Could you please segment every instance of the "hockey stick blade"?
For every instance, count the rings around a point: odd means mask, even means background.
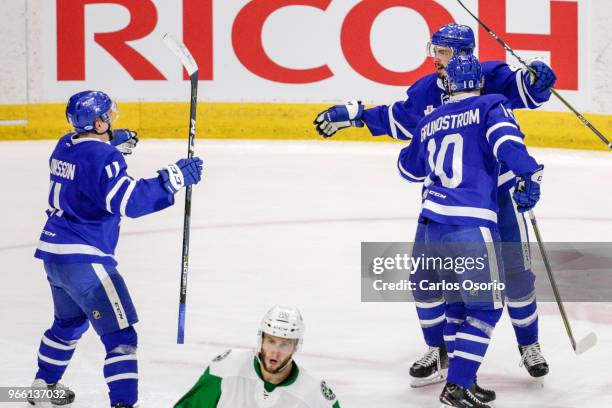
[[[187,48],[183,43],[177,41],[173,36],[168,33],[165,33],[162,38],[165,44],[176,56],[180,60],[182,64],[185,68],[190,76],[194,74],[198,69],[197,63]]]
[[[575,355],[579,355],[585,352],[594,347],[597,343],[597,337],[595,333],[591,332],[578,342],[575,349]]]

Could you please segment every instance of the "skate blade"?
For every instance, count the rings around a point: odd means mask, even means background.
[[[575,350],[575,355],[579,355],[587,351],[593,347],[597,344],[597,337],[595,333],[591,332],[577,343]]]
[[[435,373],[428,377],[420,378],[413,378],[410,385],[413,388],[418,388],[439,383],[446,381],[448,369],[443,369],[439,372]]]

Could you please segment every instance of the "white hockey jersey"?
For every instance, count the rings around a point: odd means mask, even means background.
[[[291,373],[287,379],[278,385],[271,384],[263,380],[259,363],[252,351],[245,350],[235,351],[230,350],[215,358],[191,390],[175,404],[175,408],[341,408],[334,393],[323,380],[316,379],[301,367],[297,366],[295,362]]]

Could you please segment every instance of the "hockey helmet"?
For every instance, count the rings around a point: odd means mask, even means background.
[[[68,121],[78,133],[88,133],[95,132],[94,122],[98,117],[110,125],[118,116],[118,111],[115,103],[105,92],[88,90],[77,93],[70,97],[66,109],[66,116]]]
[[[473,30],[469,26],[453,23],[445,25],[435,32],[432,36],[431,42],[428,45],[428,55],[433,57],[437,56],[437,51],[439,47],[451,49],[453,54],[463,54],[472,55],[475,47],[475,38]]]
[[[297,308],[275,305],[266,313],[261,322],[258,334],[258,343],[257,352],[261,351],[261,345],[263,333],[273,336],[288,339],[292,339],[296,340],[296,351],[303,341],[305,326],[301,314]]]
[[[481,89],[484,84],[482,70],[478,59],[473,55],[455,55],[449,62],[446,68],[447,75],[446,75],[445,79],[447,87],[451,93],[466,91],[472,91]]]

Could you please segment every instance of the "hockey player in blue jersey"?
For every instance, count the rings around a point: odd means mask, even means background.
[[[52,326],[44,332],[38,352],[38,368],[33,387],[58,391],[50,401],[52,407],[69,407],[76,395],[59,383],[82,335],[91,325],[100,337],[107,353],[102,370],[108,387],[111,407],[135,407],[138,398],[137,335],[133,326],[139,319],[124,281],[118,271],[114,254],[118,239],[121,217],[136,218],[162,210],[174,204],[174,196],[182,187],[198,183],[201,178],[203,162],[198,158],[183,159],[158,171],[157,177],[137,180],[129,176],[123,154],[130,154],[137,142],[136,133],[125,129],[112,130],[112,123],[117,112],[114,103],[105,93],[97,91],[85,91],[73,95],[67,104],[66,116],[75,131],[60,138],[49,160],[50,181],[48,217],[34,256],[43,260],[54,303],[54,320]],[[29,400],[31,405],[48,407],[49,402]]]
[[[445,270],[441,266],[419,267],[412,274],[410,280],[415,283],[414,298],[426,308],[436,307],[442,298],[446,320],[443,335],[449,359],[447,382],[439,398],[443,405],[462,408],[487,408],[486,402],[495,399],[495,392],[480,388],[476,382],[476,373],[483,360],[495,327],[502,313],[504,297],[504,266],[501,260],[500,235],[497,227],[498,217],[498,175],[503,166],[517,175],[514,193],[518,211],[523,212],[533,208],[539,199],[543,168],[529,155],[523,142],[524,137],[508,106],[510,101],[502,95],[494,94],[479,96],[483,81],[482,71],[477,59],[472,55],[457,55],[452,58],[447,67],[446,85],[449,89],[450,97],[448,103],[439,107],[419,122],[410,145],[401,151],[398,161],[398,168],[402,177],[409,181],[423,183],[422,203],[413,256],[482,260],[483,267]],[[459,283],[460,290],[439,289],[421,285],[422,281]],[[472,284],[484,284],[485,289],[469,290]]]
[[[410,140],[415,133],[415,127],[422,118],[447,101],[450,96],[444,84],[445,68],[453,54],[473,54],[475,43],[474,34],[469,26],[455,24],[448,24],[434,33],[427,49],[434,62],[436,72],[422,78],[407,89],[407,100],[367,109],[358,101],[332,107],[318,115],[315,121],[317,131],[325,137],[333,136],[338,130],[348,127],[367,127],[374,136],[386,134],[396,139]],[[502,240],[517,244],[504,246],[503,255],[506,266],[507,282],[508,312],[514,327],[522,362],[531,376],[538,377],[548,374],[548,365],[541,352],[538,335],[538,318],[535,294],[535,276],[531,270],[529,254],[519,243],[528,243],[527,225],[523,215],[517,211],[511,196],[514,183],[514,174],[503,167],[500,177],[498,225]],[[485,62],[481,64],[484,77],[483,94],[502,94],[509,100],[504,104],[508,110],[526,108],[533,109],[539,107],[551,97],[550,89],[556,81],[555,73],[543,62],[536,60],[530,64],[536,75],[524,69],[513,68],[502,62]],[[430,349],[412,365],[410,373],[413,378],[412,386],[418,387],[443,380],[447,361],[442,332],[445,324],[443,301],[435,307],[424,308],[417,304],[417,311],[426,343]]]

